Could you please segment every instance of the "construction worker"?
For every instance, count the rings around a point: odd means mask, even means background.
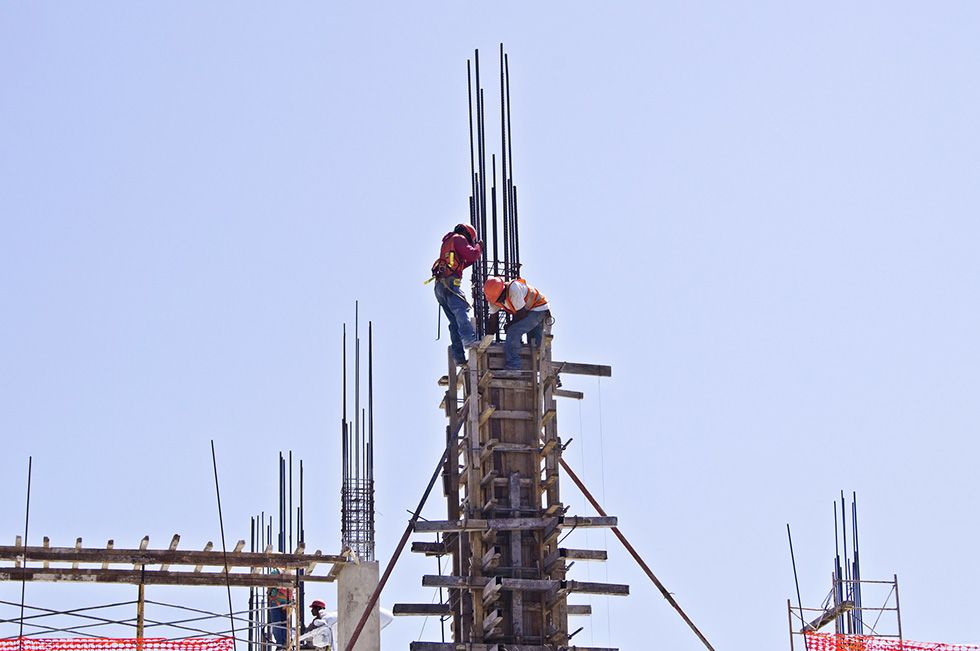
[[[293,597],[293,589],[280,587],[270,587],[267,592],[268,624],[271,630],[273,640],[278,648],[285,649],[288,637],[288,622],[289,618],[288,609],[292,603]],[[272,574],[280,574],[285,573],[285,568],[272,569]]]
[[[331,627],[332,621],[328,620],[324,602],[320,600],[315,600],[310,604],[311,613],[314,619],[303,630],[303,634],[300,639],[302,648],[310,649],[314,648],[318,649],[331,648],[333,644],[333,637]]]
[[[455,362],[460,365],[467,363],[464,348],[473,348],[480,342],[468,315],[469,305],[461,288],[463,271],[482,256],[482,242],[476,240],[476,231],[470,224],[458,224],[453,231],[443,237],[439,257],[432,267],[432,279],[436,280],[434,290],[437,301],[447,316],[451,341],[451,351]]]
[[[551,317],[549,305],[544,295],[520,278],[510,281],[497,277],[489,277],[484,284],[484,294],[489,305],[489,312],[492,316],[502,310],[514,317],[505,327],[506,337],[504,348],[506,370],[520,370],[520,351],[523,335],[527,334],[531,344],[541,347],[545,321]]]
[[[325,610],[326,604],[321,600],[314,600],[310,605],[311,614],[313,619],[310,624],[304,627],[303,633],[309,633],[322,623],[318,624],[316,620],[321,620],[321,615]]]

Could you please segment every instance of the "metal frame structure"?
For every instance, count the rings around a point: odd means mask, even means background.
[[[794,639],[800,636],[806,645],[806,634],[818,632],[833,622],[835,635],[880,638],[890,638],[903,642],[902,625],[897,574],[890,580],[869,580],[861,578],[856,492],[852,494],[850,507],[851,533],[850,546],[848,539],[847,503],[842,490],[840,498],[840,514],[834,502],[835,555],[831,577],[831,589],[819,608],[804,607],[801,602],[795,607],[789,599],[787,605],[791,651],[795,649]],[[889,587],[880,607],[865,606],[865,589],[873,591],[884,586]],[[890,615],[883,624],[889,628],[879,630],[882,616]]]
[[[347,344],[346,323],[343,329],[343,399],[341,428],[342,444],[341,527],[343,548],[350,551],[358,561],[375,561],[374,482],[373,377],[373,323],[368,323],[367,409],[361,409],[361,397],[359,307],[355,304],[354,361],[354,423],[348,422],[347,367]]]

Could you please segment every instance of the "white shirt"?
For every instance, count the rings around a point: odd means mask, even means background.
[[[516,311],[523,309],[526,304],[529,291],[528,287],[523,283],[515,282],[511,282],[507,290],[510,301]],[[531,311],[546,311],[550,309],[547,302],[531,309]],[[490,314],[496,314],[501,308],[491,303],[489,311]]]

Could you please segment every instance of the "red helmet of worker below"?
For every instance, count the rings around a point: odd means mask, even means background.
[[[492,303],[498,303],[506,284],[504,279],[499,277],[489,277],[484,284],[484,292],[486,299]]]
[[[311,609],[325,609],[326,605],[323,601],[319,600],[314,600],[310,605]]]
[[[472,225],[460,223],[455,227],[454,232],[466,236],[470,243],[476,243],[477,234],[475,229]]]

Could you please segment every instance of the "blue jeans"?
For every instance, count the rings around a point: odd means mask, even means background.
[[[506,333],[506,339],[504,344],[505,362],[505,370],[517,370],[521,369],[520,354],[523,335],[528,334],[529,343],[541,347],[543,337],[544,321],[548,315],[548,311],[532,311],[519,321],[512,323]]]
[[[280,647],[285,647],[287,635],[287,624],[286,622],[287,616],[285,607],[277,607],[273,606],[268,609],[268,621],[275,643]]]
[[[458,284],[459,278],[449,277],[435,281],[434,290],[437,301],[447,316],[450,334],[452,355],[455,361],[459,363],[465,363],[465,355],[464,346],[473,344],[479,340],[468,315],[469,306]]]

